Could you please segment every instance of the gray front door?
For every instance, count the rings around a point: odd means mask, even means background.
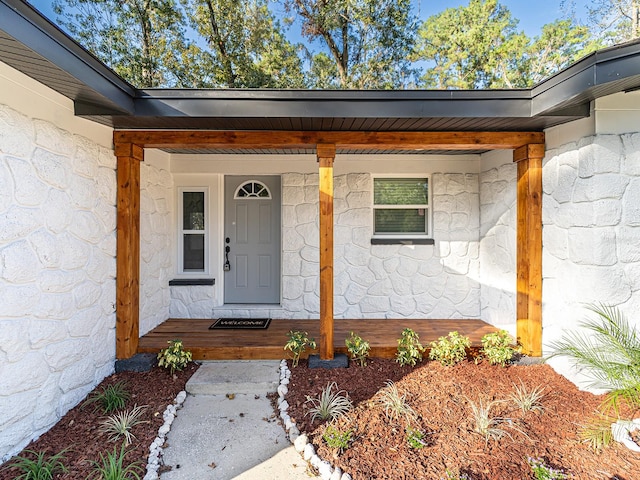
[[[280,302],[281,200],[281,180],[279,176],[225,176],[225,257],[226,261],[224,279],[224,303],[253,303],[276,304]]]

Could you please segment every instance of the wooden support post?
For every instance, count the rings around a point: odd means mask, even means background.
[[[333,258],[333,167],[335,156],[335,144],[318,144],[317,149],[317,156],[319,164],[319,210],[320,280],[320,360],[332,360],[334,356],[333,338],[334,334],[333,303],[333,283],[334,279]]]
[[[139,338],[139,286],[140,256],[140,163],[144,157],[144,151],[142,147],[129,143],[124,144],[116,144],[115,153],[117,160],[117,249],[116,259],[117,263],[116,288],[116,359],[128,359],[137,353]]]
[[[542,356],[542,162],[545,152],[544,144],[528,144],[514,150],[513,160],[517,163],[517,310],[517,337],[526,355],[538,357]]]

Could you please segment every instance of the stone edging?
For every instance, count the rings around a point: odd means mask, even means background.
[[[159,476],[158,471],[162,463],[163,447],[166,436],[169,432],[176,415],[177,410],[181,408],[187,396],[186,391],[180,391],[172,404],[168,405],[163,414],[164,424],[158,429],[158,435],[149,448],[150,453],[147,460],[146,473],[142,480],[158,480]]]
[[[282,360],[280,364],[280,383],[277,389],[278,397],[277,403],[281,418],[288,436],[296,451],[301,454],[305,461],[315,468],[322,480],[352,480],[350,473],[343,473],[339,467],[333,467],[330,462],[323,460],[316,454],[314,446],[310,443],[306,434],[300,433],[297,427],[292,421],[287,412],[289,405],[285,398],[288,391],[288,386],[291,373],[287,365],[287,360]],[[150,480],[145,477],[145,480]]]

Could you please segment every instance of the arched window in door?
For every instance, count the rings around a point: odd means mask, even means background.
[[[249,180],[239,186],[236,190],[234,194],[234,199],[248,199],[252,198],[259,199],[272,199],[271,193],[267,186],[263,183],[259,181],[253,180]]]

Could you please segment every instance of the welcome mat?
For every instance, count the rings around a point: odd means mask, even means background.
[[[218,318],[208,329],[267,329],[272,318]]]

